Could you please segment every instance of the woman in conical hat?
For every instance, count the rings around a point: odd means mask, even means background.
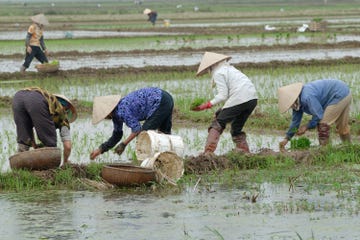
[[[97,124],[106,118],[112,119],[114,127],[111,137],[90,154],[90,159],[93,160],[99,155],[111,149],[119,142],[120,142],[123,135],[123,123],[131,129],[131,134],[115,148],[115,152],[120,155],[124,151],[126,146],[142,131],[151,130],[157,130],[167,134],[171,134],[172,122],[172,115],[174,104],[172,96],[167,92],[159,88],[153,87],[146,87],[130,93],[123,98],[119,95],[103,96],[94,98],[92,121],[93,124]],[[140,121],[144,121],[145,122],[141,125]]]
[[[65,164],[69,161],[69,157],[71,152],[72,146],[70,131],[70,124],[76,120],[77,115],[75,107],[68,98],[60,94],[52,94],[45,90],[37,87],[33,87],[20,90],[13,96],[12,107],[16,126],[18,149],[19,152],[28,151],[31,147],[36,148],[40,146],[36,144],[33,129],[34,128],[37,136],[43,146],[48,147],[57,147],[57,135],[56,131],[58,128],[63,146],[63,163]]]
[[[143,14],[148,16],[148,20],[146,20],[151,22],[153,26],[155,26],[157,18],[157,12],[152,10],[148,8],[146,8],[145,10],[144,8]]]
[[[49,25],[47,18],[42,14],[37,14],[39,15],[32,16],[31,19],[33,22],[28,29],[26,38],[25,43],[26,49],[26,53],[25,60],[23,64],[20,68],[20,72],[25,72],[30,65],[34,57],[41,63],[48,63],[47,54],[48,56],[48,51],[45,45],[43,34],[44,28],[45,25]]]
[[[327,145],[329,141],[330,129],[330,125],[334,123],[342,141],[346,141],[350,142],[350,128],[348,124],[350,107],[352,96],[349,88],[343,81],[337,80],[316,80],[306,84],[296,83],[285,86],[278,89],[278,104],[279,110],[282,114],[291,108],[292,110],[292,121],[284,139],[280,142],[279,146],[281,151],[285,151],[285,147],[288,142],[295,134],[300,135],[304,134],[309,129],[313,129],[317,127],[319,143],[322,146]],[[304,112],[312,116],[312,119],[306,124],[300,126],[303,115]]]
[[[199,76],[209,71],[212,79],[212,85],[216,90],[216,94],[214,98],[191,110],[200,111],[211,108],[213,106],[221,103],[224,105],[216,112],[216,116],[210,126],[204,152],[214,152],[216,148],[220,136],[228,123],[231,123],[231,131],[232,139],[235,144],[237,150],[242,152],[249,153],[249,147],[246,138],[246,133],[242,131],[247,120],[257,105],[257,93],[254,85],[250,79],[247,76],[237,69],[229,64],[228,61],[232,57],[221,54],[210,52],[205,52],[199,66],[196,75]]]

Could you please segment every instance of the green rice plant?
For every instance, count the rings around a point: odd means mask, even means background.
[[[74,180],[73,173],[74,175],[73,170],[70,166],[65,165],[65,167],[61,169],[57,169],[55,172],[54,179],[54,185],[72,185],[75,179]]]
[[[92,180],[101,181],[101,173],[102,169],[105,164],[104,163],[100,163],[92,162],[90,164],[86,165],[86,177]]]
[[[3,174],[0,174],[0,190],[6,190],[25,191],[35,189],[41,189],[45,186],[44,185],[45,182],[38,177],[33,174],[29,171],[25,170],[13,170],[12,172],[8,172]]]
[[[290,149],[294,150],[301,149],[308,149],[310,147],[311,143],[311,140],[310,142],[309,138],[303,136],[303,137],[294,138],[290,140]]]
[[[206,102],[206,98],[201,97],[197,97],[191,102],[190,109],[190,110],[194,110],[195,108]]]

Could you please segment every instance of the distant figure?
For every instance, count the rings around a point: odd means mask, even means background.
[[[147,8],[147,10],[146,8],[143,12],[144,15],[148,15],[148,20],[146,20],[151,22],[154,27],[157,19],[157,12]]]
[[[49,25],[49,23],[47,19],[44,15],[45,14],[37,14],[39,15],[32,16],[31,19],[33,23],[32,23],[28,29],[26,38],[25,43],[26,49],[26,53],[25,60],[23,64],[20,68],[20,72],[24,73],[31,63],[34,57],[40,61],[41,63],[48,62],[47,56],[48,52],[45,45],[44,40],[43,33],[44,27],[45,25]]]

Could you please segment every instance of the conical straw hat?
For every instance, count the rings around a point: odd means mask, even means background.
[[[47,19],[44,15],[45,14],[37,14],[39,15],[32,16],[31,19],[33,22],[43,25],[49,25],[49,23]]]
[[[70,107],[70,112],[68,112],[68,119],[70,123],[74,122],[75,121],[77,117],[77,113],[76,109],[72,103],[68,98],[63,95],[59,94],[52,94],[58,98],[60,98],[64,100],[69,103]]]
[[[151,13],[151,9],[146,8],[145,10],[144,8],[143,14],[146,15],[150,13]]]
[[[303,85],[302,83],[296,83],[281,87],[278,90],[278,105],[280,113],[283,113],[287,111],[296,100],[299,96],[301,92]]]
[[[105,96],[95,97],[94,100],[93,104],[92,123],[94,125],[98,123],[104,119],[112,112],[119,102],[122,96],[118,95],[107,95],[109,96]]]
[[[196,76],[199,76],[203,74],[207,69],[213,65],[222,61],[231,59],[231,57],[229,56],[224,55],[211,52],[205,52],[205,54],[204,54],[198,69],[197,72]]]

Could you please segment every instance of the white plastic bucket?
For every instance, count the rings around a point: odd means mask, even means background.
[[[156,153],[170,151],[175,152],[179,157],[183,157],[184,151],[184,145],[183,140],[180,136],[174,135],[170,135],[157,132],[153,130],[147,130],[149,131],[144,131],[140,133],[137,137],[136,150],[136,154],[137,160],[142,161],[148,158],[152,158]]]
[[[141,167],[149,168],[155,170],[156,172],[157,181],[161,182],[165,180],[175,185],[178,180],[183,176],[184,170],[184,163],[182,158],[178,156],[175,152],[165,151],[167,152],[160,152],[156,153],[153,157],[145,159],[141,164]]]

